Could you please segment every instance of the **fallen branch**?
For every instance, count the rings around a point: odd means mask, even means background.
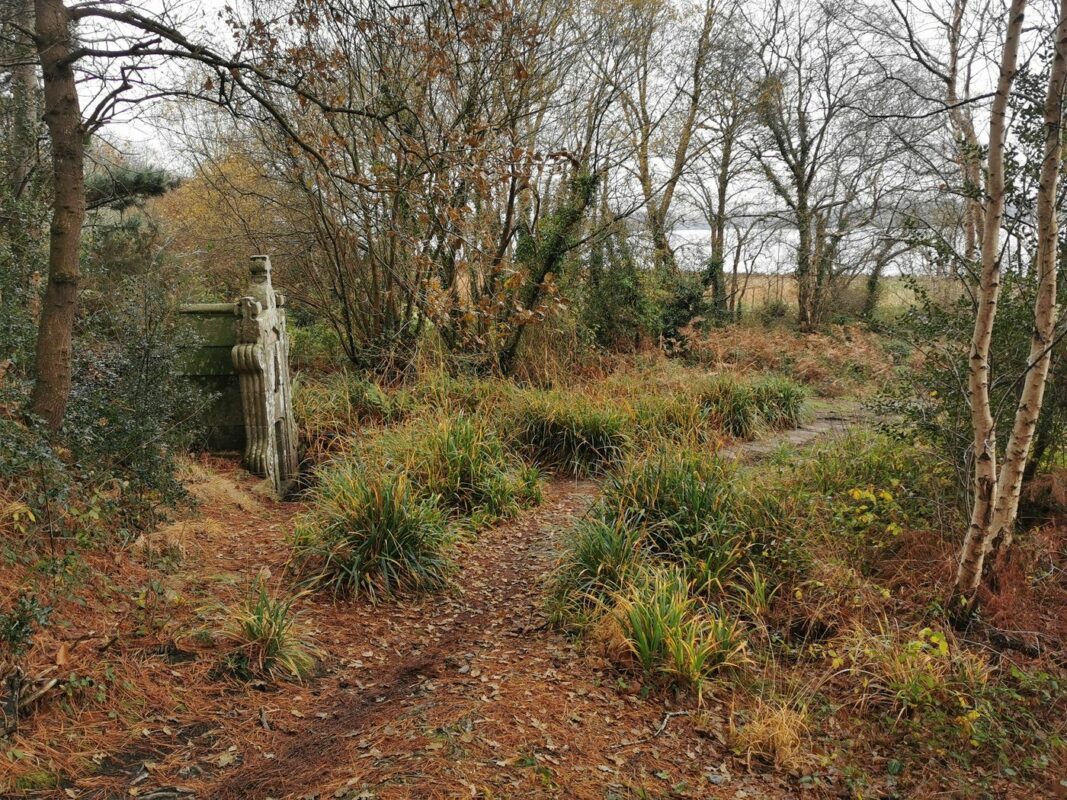
[[[675,717],[688,716],[690,711],[668,711],[659,725],[656,731],[649,736],[630,742],[618,745],[611,749],[620,749],[646,743],[658,737],[665,731],[670,720]]]
[[[990,642],[995,646],[1002,650],[1011,650],[1022,654],[1029,658],[1036,658],[1041,655],[1042,649],[1039,645],[1029,643],[1019,637],[997,630],[990,630],[988,637]]]

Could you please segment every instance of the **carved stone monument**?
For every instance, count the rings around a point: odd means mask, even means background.
[[[298,474],[297,433],[293,411],[288,361],[289,347],[286,326],[284,296],[273,289],[269,256],[253,256],[251,270],[251,281],[243,296],[234,304],[203,304],[184,307],[182,311],[200,333],[204,343],[187,356],[183,372],[213,392],[217,399],[205,422],[209,449],[228,449],[243,445],[244,464],[249,471],[270,480],[278,497],[285,497]],[[239,412],[240,426],[234,425]],[[235,404],[239,394],[239,411]]]

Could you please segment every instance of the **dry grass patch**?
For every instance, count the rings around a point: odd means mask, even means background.
[[[753,757],[781,769],[791,770],[804,766],[812,760],[807,747],[807,741],[810,728],[810,716],[805,705],[760,697],[756,697],[753,705],[739,713],[731,714],[729,724],[729,741],[734,750],[744,758],[751,768]]]
[[[689,358],[692,363],[714,370],[748,374],[766,372],[782,374],[811,387],[820,396],[835,397],[850,394],[872,392],[891,377],[893,367],[899,359],[886,350],[883,339],[858,325],[831,326],[826,333],[802,334],[786,328],[767,329],[744,324],[738,324],[716,329],[708,334],[695,334],[691,337]]]

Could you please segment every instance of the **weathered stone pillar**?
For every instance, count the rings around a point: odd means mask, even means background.
[[[280,497],[287,493],[298,473],[297,434],[292,404],[288,359],[289,352],[284,305],[284,296],[274,291],[271,281],[271,264],[268,256],[256,256],[252,258],[251,281],[244,296],[238,300],[236,342],[232,352],[232,360],[239,378],[246,432],[244,463],[250,471],[271,480]]]
[[[252,258],[251,280],[242,297],[235,303],[200,304],[181,308],[204,341],[185,355],[182,372],[212,393],[216,399],[204,420],[208,448],[217,450],[244,449],[244,464],[249,471],[270,480],[278,497],[285,497],[298,474],[297,433],[293,411],[288,360],[289,355],[284,296],[272,289],[270,257],[256,256]]]

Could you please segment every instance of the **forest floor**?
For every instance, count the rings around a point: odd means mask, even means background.
[[[544,584],[554,565],[560,539],[596,498],[598,483],[559,478],[547,481],[542,504],[465,542],[451,591],[374,605],[307,593],[298,599],[303,627],[320,651],[319,672],[303,684],[239,683],[218,673],[218,648],[203,622],[265,573],[277,584],[287,569],[286,537],[304,504],[275,502],[258,490],[261,483],[224,458],[203,457],[188,466],[189,489],[200,503],[195,513],[149,537],[130,559],[157,569],[168,556],[175,563],[133,598],[108,586],[79,590],[85,620],[112,619],[113,630],[72,630],[60,634],[63,671],[78,663],[107,661],[113,673],[107,700],[69,715],[42,710],[19,731],[19,746],[66,766],[60,786],[33,796],[172,798],[482,798],[793,797],[796,776],[739,760],[727,746],[731,712],[729,697],[707,699],[698,711],[690,699],[645,686],[549,626],[544,609]],[[857,422],[856,406],[836,400],[803,428],[723,452],[734,458],[761,457],[782,444],[799,445]]]

